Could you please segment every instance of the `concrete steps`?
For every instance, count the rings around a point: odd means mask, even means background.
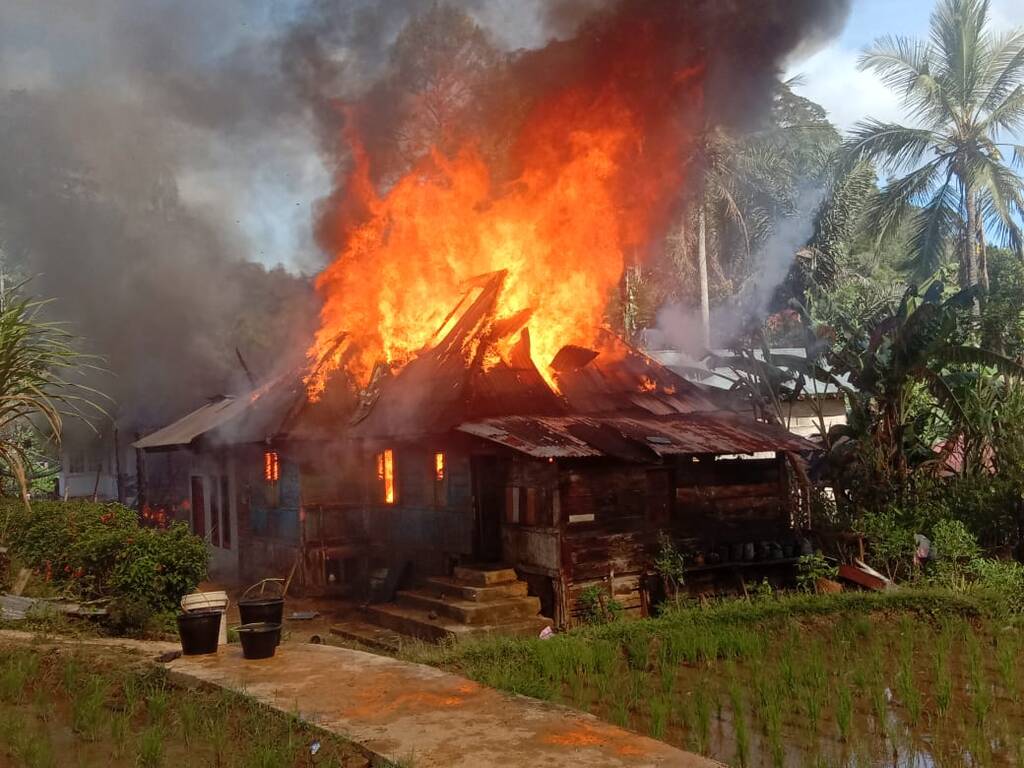
[[[455,568],[453,578],[428,578],[421,587],[398,592],[394,603],[367,606],[364,610],[365,619],[373,625],[404,635],[431,641],[439,641],[491,635],[536,636],[546,627],[551,626],[551,621],[539,615],[540,599],[528,595],[528,585],[518,579],[513,569],[500,566],[466,567]],[[338,634],[360,642],[366,642],[357,635],[369,635],[367,631],[350,632],[339,626]]]
[[[515,581],[484,587],[469,585],[454,578],[440,577],[434,577],[426,580],[424,589],[432,592],[461,600],[480,602],[513,597],[525,597],[528,593],[528,585],[522,581]]]
[[[374,623],[404,635],[434,642],[450,640],[460,641],[468,639],[498,635],[522,637],[535,637],[546,627],[551,625],[551,620],[541,616],[534,616],[496,624],[486,624],[468,625],[437,614],[433,612],[399,604],[384,604],[366,608],[367,618]]]
[[[385,627],[358,619],[346,618],[345,620],[330,627],[330,633],[347,641],[378,650],[390,652],[397,652],[408,637]]]
[[[514,569],[498,566],[484,565],[486,566],[473,566],[455,567],[454,572],[454,578],[459,581],[472,586],[485,587],[514,582],[518,579]]]
[[[443,595],[439,596],[426,590],[411,590],[398,592],[398,604],[408,606],[435,613],[468,625],[487,624],[495,624],[529,618],[537,615],[540,609],[540,600],[535,597],[524,596],[492,599],[484,601],[463,600]]]

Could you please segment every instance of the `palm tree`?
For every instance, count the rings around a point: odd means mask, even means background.
[[[99,415],[104,412],[98,402],[103,396],[79,380],[84,372],[96,369],[94,361],[74,348],[74,339],[61,325],[40,319],[45,302],[18,297],[15,289],[0,295],[0,463],[17,481],[23,500],[28,503],[28,472],[31,462],[24,434],[26,429],[36,430],[45,438],[59,442],[65,415],[84,417],[91,411]]]
[[[987,286],[985,233],[993,233],[1022,254],[1021,218],[1024,214],[1024,185],[1014,169],[1024,165],[1024,148],[1018,144],[1024,125],[1024,29],[998,35],[990,29],[989,0],[941,0],[931,18],[930,38],[925,41],[889,35],[880,39],[861,56],[860,69],[877,72],[885,84],[902,95],[912,126],[869,119],[856,125],[845,145],[850,161],[876,161],[895,177],[884,187],[873,207],[880,242],[898,235],[905,223],[910,225],[909,260],[920,275],[930,274],[945,260],[951,246],[957,246],[962,287]]]

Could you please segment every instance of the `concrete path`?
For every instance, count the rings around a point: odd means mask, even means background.
[[[374,756],[420,768],[661,768],[710,768],[720,764],[602,722],[591,716],[528,698],[509,695],[428,666],[406,663],[387,657],[331,646],[285,643],[272,660],[244,661],[238,645],[223,647],[218,655],[180,658],[167,665],[173,678],[179,683],[212,685],[238,691],[284,713],[297,714],[303,719],[357,743]]]

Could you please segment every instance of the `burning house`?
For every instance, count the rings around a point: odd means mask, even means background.
[[[400,593],[399,604],[372,607],[375,619],[430,636],[431,599],[450,606],[433,593],[460,567],[512,568],[535,600],[529,604],[560,625],[572,624],[582,590],[596,584],[630,611],[645,612],[657,589],[648,583],[659,532],[669,532],[695,553],[711,553],[746,542],[790,539],[799,516],[798,494],[786,456],[812,447],[787,431],[726,410],[712,395],[607,334],[599,350],[567,345],[555,357],[552,386],[531,362],[528,330],[495,314],[507,277],[501,272],[477,283],[442,339],[392,374],[377,375],[344,417],[327,423],[299,377],[277,378],[243,397],[214,402],[135,444],[145,455],[145,500],[150,507],[173,507],[212,543],[214,573],[229,580],[293,574],[295,587],[324,594],[368,594],[373,574],[389,569],[414,591]],[[508,361],[490,356],[511,335],[518,338]],[[742,566],[771,568],[787,562],[767,560]],[[743,461],[736,456],[756,453],[772,457]],[[724,569],[741,567],[728,557],[718,563]],[[517,627],[528,617],[512,613]]]
[[[813,448],[805,439],[741,413],[728,394],[686,380],[608,331],[609,306],[623,291],[623,276],[652,256],[701,191],[701,178],[689,178],[709,130],[748,125],[770,110],[785,56],[840,24],[847,0],[731,3],[624,0],[597,4],[558,39],[530,50],[498,52],[481,29],[450,6],[435,4],[397,37],[387,75],[339,97],[339,68],[329,53],[341,28],[314,17],[286,50],[288,73],[310,104],[335,186],[318,208],[315,237],[330,261],[315,282],[323,306],[304,369],[267,380],[245,395],[218,399],[135,444],[143,454],[140,494],[148,508],[184,518],[211,541],[215,573],[225,578],[289,575],[295,589],[388,598],[370,609],[377,622],[420,635],[456,633],[458,624],[534,631],[538,612],[561,626],[574,623],[582,592],[593,586],[631,611],[644,612],[659,595],[651,570],[659,533],[668,533],[693,556],[689,581],[696,590],[724,574],[741,586],[746,573],[781,573],[803,510],[800,453]]]

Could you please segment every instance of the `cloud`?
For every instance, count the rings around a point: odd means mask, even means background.
[[[900,121],[903,117],[903,109],[899,97],[884,85],[874,73],[858,71],[857,64],[859,52],[835,44],[820,51],[809,58],[792,66],[786,76],[801,75],[804,82],[797,90],[804,96],[822,105],[828,112],[832,121],[842,130],[848,130],[858,121],[868,117],[886,121]]]
[[[1019,27],[1024,26],[1024,4],[1017,0],[993,0],[992,5],[992,16],[994,24],[998,27]]]

